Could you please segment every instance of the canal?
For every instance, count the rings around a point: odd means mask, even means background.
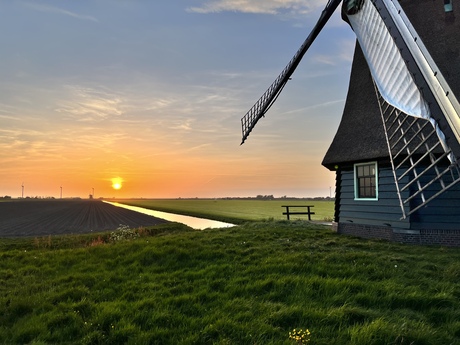
[[[152,210],[136,206],[132,206],[114,202],[103,201],[115,206],[120,207],[152,216],[174,222],[182,223],[194,229],[201,230],[208,228],[223,228],[235,226],[234,224],[227,223],[208,219],[182,215]]]

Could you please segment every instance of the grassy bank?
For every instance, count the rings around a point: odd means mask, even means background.
[[[378,241],[371,241],[336,235],[327,228],[302,222],[268,221],[254,222],[224,230],[191,231],[176,224],[163,226],[161,231],[141,231],[141,236],[128,240],[97,236],[81,241],[79,236],[64,240],[46,239],[2,240],[0,256],[0,343],[64,344],[291,344],[287,334],[294,328],[308,328],[311,332],[311,344],[455,344],[460,342],[460,253],[457,249],[408,246]]]
[[[228,222],[236,224],[240,224],[245,221],[257,221],[270,219],[279,220],[286,219],[286,216],[281,214],[286,210],[281,205],[313,205],[312,211],[316,214],[312,215],[312,219],[317,221],[332,220],[334,209],[334,202],[322,200],[282,200],[278,199],[274,200],[236,199],[147,199],[140,200],[128,199],[126,200],[116,200],[125,204],[142,207],[159,211],[175,213],[205,218]],[[296,216],[297,218],[306,219],[307,216]],[[290,217],[295,218],[295,216]]]

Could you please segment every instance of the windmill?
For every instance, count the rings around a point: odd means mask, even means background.
[[[460,105],[456,97],[460,95],[460,32],[459,9],[452,5],[452,1],[411,0],[329,0],[314,28],[292,59],[274,82],[242,119],[242,144],[246,140],[256,124],[267,112],[276,100],[310,46],[341,2],[342,17],[356,34],[357,39],[347,99],[339,129],[322,163],[325,167],[336,172],[336,192],[335,219],[338,231],[368,237],[379,237],[408,242],[415,241],[433,243],[455,242],[460,246],[460,218],[456,209],[460,206]],[[438,240],[431,240],[439,233]]]
[[[24,181],[21,186],[22,190],[22,198],[24,198]]]

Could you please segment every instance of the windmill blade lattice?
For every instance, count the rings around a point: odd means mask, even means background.
[[[241,144],[243,144],[260,118],[262,118],[277,98],[295,70],[306,52],[309,48],[342,0],[329,0],[318,21],[312,31],[288,64],[268,89],[241,120],[242,128],[242,140]]]
[[[387,103],[376,88],[377,95],[387,142],[403,219],[425,206],[438,196],[460,182],[460,171],[457,163],[451,163],[449,157],[451,150],[445,151],[433,125],[429,120],[408,115],[404,113]]]

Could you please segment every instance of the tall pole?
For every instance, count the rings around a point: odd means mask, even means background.
[[[62,199],[62,186],[60,186],[60,199]]]
[[[92,188],[92,193],[94,199],[94,188]]]
[[[24,184],[23,182],[21,186],[22,188],[22,198],[24,198]]]

